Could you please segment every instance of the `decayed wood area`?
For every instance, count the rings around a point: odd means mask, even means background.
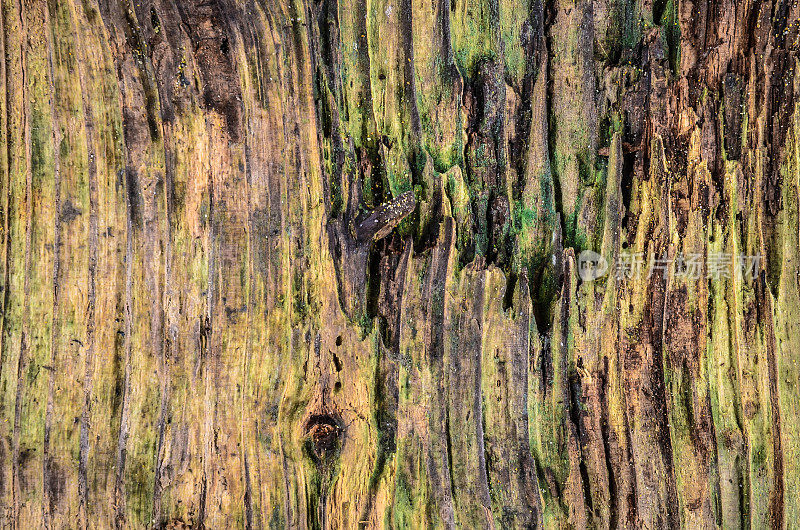
[[[1,0],[0,98],[0,526],[4,528],[427,528],[793,528],[800,522],[800,157],[798,99],[798,4],[786,0]],[[686,278],[675,273],[580,281],[575,257],[588,248],[614,261],[623,251],[673,257],[682,253],[762,255],[764,265],[755,277]]]

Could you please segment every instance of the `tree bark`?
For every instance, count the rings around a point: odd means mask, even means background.
[[[15,528],[570,528],[792,528],[800,518],[800,115],[796,110],[800,6],[786,0],[451,0],[5,0],[1,1],[0,144],[0,526]],[[629,255],[673,261],[699,255],[699,273],[614,274]],[[592,282],[580,275],[587,249],[607,259],[612,271]],[[736,274],[736,264],[714,260],[742,255],[762,258],[754,274]]]

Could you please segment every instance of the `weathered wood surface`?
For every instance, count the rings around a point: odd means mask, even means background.
[[[2,0],[0,115],[0,526],[16,528],[200,527],[293,528],[453,527],[792,528],[800,522],[800,298],[798,4],[785,0],[560,0],[544,4],[537,0]],[[755,278],[685,279],[674,274],[581,282],[574,257],[587,248],[614,260],[622,252],[763,254],[765,269]]]

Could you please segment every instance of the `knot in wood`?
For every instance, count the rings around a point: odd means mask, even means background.
[[[342,430],[337,420],[327,414],[313,415],[308,421],[306,428],[307,432],[310,437],[315,455],[321,459],[336,449]]]

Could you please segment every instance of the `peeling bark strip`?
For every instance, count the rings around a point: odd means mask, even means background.
[[[391,202],[382,205],[359,224],[356,230],[357,238],[362,241],[379,240],[389,235],[398,224],[414,210],[416,203],[413,191],[406,191]]]
[[[166,528],[784,528],[800,520],[800,117],[800,6],[788,1],[424,0],[8,0],[0,8],[0,452],[0,528]],[[613,276],[622,256],[761,256],[757,274],[712,276],[707,261],[696,279],[677,274]],[[575,261],[585,249],[601,254],[610,264],[609,276],[582,282]]]
[[[99,244],[99,200],[95,120],[89,85],[87,78],[89,74],[79,70],[78,76],[83,115],[87,177],[89,217],[85,239],[88,243],[86,326],[86,353],[83,371],[83,399],[80,428],[78,475],[78,487],[80,499],[80,523],[83,528],[91,527],[92,511],[90,506],[88,476],[90,440],[95,362],[97,351],[97,307]],[[78,37],[75,48],[78,62],[83,64],[87,59],[87,51],[85,42]]]
[[[60,158],[54,158],[53,165],[54,242],[52,279],[53,299],[51,322],[51,337],[48,368],[47,398],[42,445],[42,457],[43,463],[42,472],[43,496],[42,508],[43,526],[48,529],[52,528],[53,513],[59,495],[54,462],[50,454],[54,407],[55,371],[59,368],[61,346],[62,326],[60,311],[62,287],[61,266],[62,224]],[[54,64],[51,41],[52,36],[48,34],[48,70],[50,77],[49,95],[51,103],[52,137],[53,145],[58,145],[62,139],[61,132],[55,107]],[[48,21],[49,13],[43,9],[44,19]],[[85,495],[81,492],[82,500]]]

